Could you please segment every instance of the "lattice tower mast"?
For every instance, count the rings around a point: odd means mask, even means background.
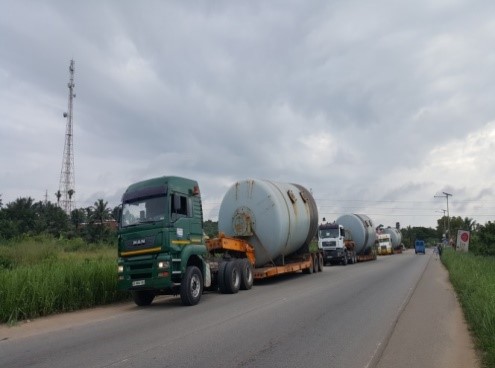
[[[65,140],[63,158],[59,186],[59,191],[57,194],[60,198],[59,205],[69,216],[73,208],[73,205],[75,190],[74,159],[73,142],[73,100],[76,96],[74,92],[74,73],[75,69],[74,64],[75,64],[74,60],[71,60],[69,69],[70,73],[70,80],[68,84],[69,91],[68,106],[68,112],[66,112],[62,115],[67,119],[66,126]]]

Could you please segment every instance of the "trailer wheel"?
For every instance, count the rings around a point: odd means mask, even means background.
[[[323,256],[320,254],[319,253],[317,257],[318,259],[318,272],[322,272],[324,267],[324,263]]]
[[[139,306],[148,306],[151,304],[155,297],[154,293],[150,291],[133,291],[132,293],[133,299],[136,305]]]
[[[248,290],[252,288],[253,282],[253,274],[252,267],[250,263],[247,259],[242,259],[237,262],[239,262],[239,266],[241,273],[240,285],[240,289],[244,290]]]
[[[190,306],[198,304],[200,300],[203,290],[203,278],[200,270],[195,266],[189,266],[186,270],[184,279],[181,283],[180,291],[180,295],[183,305]]]
[[[233,261],[230,261],[226,263],[225,269],[224,276],[225,287],[226,293],[233,294],[237,293],[239,291],[240,287],[241,280],[240,269],[237,262]]]

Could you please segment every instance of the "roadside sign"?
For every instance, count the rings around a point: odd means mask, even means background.
[[[456,247],[457,251],[468,252],[470,236],[470,232],[468,231],[462,230],[458,230]]]

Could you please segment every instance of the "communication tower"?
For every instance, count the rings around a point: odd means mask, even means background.
[[[59,190],[56,194],[59,205],[69,216],[71,212],[74,198],[75,190],[74,162],[73,139],[73,100],[76,96],[74,92],[74,73],[75,69],[74,64],[74,60],[71,60],[69,69],[70,73],[70,80],[68,84],[69,91],[68,106],[68,111],[63,113],[63,117],[67,119],[66,126],[65,140],[62,165],[59,186]]]

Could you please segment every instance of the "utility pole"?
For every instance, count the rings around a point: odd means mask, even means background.
[[[68,214],[69,216],[72,210],[72,206],[73,196],[75,192],[74,158],[73,145],[73,100],[76,96],[74,93],[74,73],[75,69],[74,64],[74,60],[71,60],[69,69],[70,73],[70,80],[68,84],[69,91],[68,106],[68,111],[63,114],[64,118],[67,118],[63,159],[58,192],[62,198],[60,203],[63,210]]]
[[[445,192],[441,192],[444,194],[442,195],[436,195],[433,197],[437,198],[441,198],[445,197],[446,198],[447,208],[447,212],[448,230],[448,239],[450,245],[450,235],[451,237],[450,230],[450,223],[449,204],[449,196],[452,196],[452,194]]]
[[[443,218],[442,216],[443,222],[443,228],[446,233],[447,229],[447,228],[445,224],[445,215],[446,211],[445,209],[441,209],[441,210],[435,212],[443,212]]]

